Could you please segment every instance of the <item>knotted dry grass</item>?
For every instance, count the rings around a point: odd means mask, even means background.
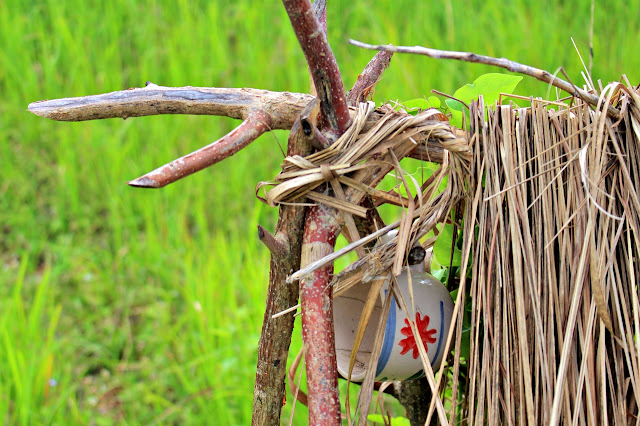
[[[337,208],[343,219],[352,244],[290,275],[289,281],[303,278],[315,270],[354,250],[358,251],[359,259],[334,277],[334,298],[358,282],[370,282],[372,286],[368,307],[362,315],[351,360],[352,364],[368,323],[380,286],[387,276],[400,274],[406,263],[408,251],[439,223],[447,220],[450,212],[465,196],[467,189],[466,180],[470,170],[471,151],[468,138],[459,136],[437,110],[427,110],[414,116],[385,106],[376,111],[383,116],[368,130],[364,129],[374,110],[373,103],[361,103],[351,126],[344,135],[328,148],[306,157],[287,157],[282,166],[282,171],[273,182],[260,182],[256,192],[270,185],[275,185],[261,200],[272,205],[283,203],[318,202]],[[440,144],[445,152],[439,169],[424,181],[420,183],[401,168],[400,160],[427,142]],[[367,218],[367,209],[360,204],[366,196],[378,203],[391,203],[401,207],[401,220],[360,237],[353,216]],[[370,404],[375,368],[369,369],[360,393],[358,412],[367,413]],[[398,192],[379,191],[376,187],[389,172],[394,172],[403,186],[405,197]],[[389,242],[366,251],[362,248],[389,231],[399,227],[398,235]],[[424,346],[420,354],[433,391],[442,387],[440,382],[436,383]],[[377,345],[381,346],[385,319],[384,314],[378,325]],[[439,398],[438,413],[441,419],[446,420],[443,403]],[[445,178],[448,182],[442,193],[438,189]],[[366,416],[361,415],[360,422],[366,422]],[[327,187],[328,182],[332,190],[319,190]],[[405,300],[399,300],[402,305],[406,308]],[[458,312],[462,303],[457,303]]]
[[[361,238],[352,238],[357,232],[350,233],[353,244],[292,275],[291,280],[299,279],[335,259],[370,242],[392,229],[400,227],[399,237],[367,254],[342,272],[334,281],[339,283],[349,275],[354,283],[354,274],[367,281],[393,266],[396,276],[402,268],[406,252],[439,222],[443,221],[453,206],[463,198],[466,190],[464,182],[468,173],[471,154],[467,139],[456,134],[447,121],[441,121],[441,113],[433,109],[413,115],[384,106],[377,111],[385,113],[371,129],[363,131],[364,127],[374,110],[373,103],[361,103],[353,123],[344,135],[328,148],[303,158],[298,156],[288,157],[284,160],[281,173],[272,182],[260,182],[255,193],[268,186],[275,186],[259,199],[269,204],[298,203],[304,200],[324,203],[341,211],[347,225],[351,216],[366,217],[367,209],[360,204],[367,195],[380,203],[391,203],[403,207],[402,220]],[[401,168],[399,161],[428,140],[438,142],[448,154],[444,156],[441,166],[426,182],[416,182]],[[407,197],[402,197],[398,193],[383,191],[376,188],[385,176],[392,171],[402,180]],[[330,182],[333,190],[330,195],[315,190]],[[449,179],[446,191],[438,194],[437,189],[445,178]]]

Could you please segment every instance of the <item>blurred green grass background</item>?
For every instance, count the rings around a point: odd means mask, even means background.
[[[309,82],[303,58],[280,2],[116,0],[109,2],[3,0],[0,6],[0,422],[7,424],[249,424],[255,366],[268,277],[269,255],[256,238],[256,224],[274,229],[277,212],[259,203],[252,194],[256,182],[274,177],[282,158],[278,144],[286,144],[286,132],[269,133],[229,160],[161,190],[141,190],[128,187],[125,182],[212,141],[231,130],[239,122],[217,117],[164,116],[63,124],[27,114],[27,104],[36,100],[85,95],[143,86],[146,80],[165,86],[249,87],[306,92]],[[347,45],[348,37],[367,42],[417,45],[505,57],[554,72],[561,65],[577,84],[582,83],[580,62],[569,38],[573,37],[588,61],[590,1],[462,1],[354,0],[347,2],[329,1],[329,37],[348,89],[373,53]],[[607,83],[626,73],[635,85],[640,75],[639,0],[596,3],[593,77]],[[449,93],[494,68],[397,54],[375,93],[375,100],[405,100],[429,95],[432,88]],[[546,96],[549,88],[527,77],[518,88],[518,95]],[[293,422],[306,424],[306,409],[298,406]],[[283,418],[288,419],[292,399],[289,395]]]

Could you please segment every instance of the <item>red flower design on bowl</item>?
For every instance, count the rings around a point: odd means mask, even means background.
[[[428,315],[425,315],[423,319],[418,311],[416,314],[416,318],[415,323],[427,353],[429,349],[428,344],[432,344],[436,342],[436,328],[428,329],[430,319]],[[407,337],[399,341],[399,345],[402,347],[401,356],[412,350],[412,355],[415,360],[419,357],[419,351],[418,346],[410,325],[408,318],[404,318],[406,326],[400,329],[401,333]]]

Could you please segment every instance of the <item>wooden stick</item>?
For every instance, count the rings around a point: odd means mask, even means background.
[[[563,90],[575,97],[581,98],[594,107],[598,106],[600,98],[595,95],[577,87],[569,82],[561,79],[546,71],[512,61],[505,58],[497,58],[474,54],[476,53],[466,52],[448,51],[428,48],[420,46],[403,46],[373,45],[364,43],[351,39],[349,42],[353,45],[366,49],[390,52],[407,53],[422,55],[437,59],[453,59],[468,62],[485,64],[503,68],[513,72],[530,76]],[[620,119],[620,111],[610,105],[607,110],[608,115],[616,119]]]
[[[383,51],[376,54],[367,65],[363,71],[358,77],[352,88],[347,95],[347,101],[350,106],[357,106],[359,103],[364,102],[369,95],[374,90],[375,86],[381,79],[384,72],[390,64],[393,52],[385,52]]]
[[[199,171],[223,160],[233,155],[251,143],[264,133],[269,130],[272,122],[270,115],[262,111],[254,111],[235,129],[217,141],[160,167],[128,183],[130,186],[148,188],[160,188]]]
[[[321,115],[320,128],[326,127],[335,141],[348,127],[350,119],[348,107],[340,73],[337,63],[327,40],[326,35],[314,13],[308,0],[282,0],[308,64],[310,73],[313,79],[317,95],[320,100]]]
[[[271,129],[290,129],[299,113],[314,98],[308,94],[281,92],[244,88],[166,87],[151,84],[146,87],[89,96],[39,101],[30,104],[27,109],[35,115],[59,121],[81,121],[112,118],[124,118],[168,114],[213,115],[245,120],[254,111],[263,111],[271,117]]]
[[[279,216],[274,239],[286,245],[287,251],[272,250],[268,291],[266,305],[258,351],[257,371],[254,390],[252,426],[279,426],[283,400],[285,393],[285,384],[286,366],[295,318],[291,315],[273,317],[278,313],[298,303],[298,285],[286,283],[286,279],[291,270],[299,270],[305,215],[305,208],[301,206],[281,205],[279,211]],[[294,124],[289,137],[287,154],[304,156],[311,154],[311,148],[298,120]]]
[[[338,376],[335,347],[332,288],[328,285],[334,269],[331,264],[314,272],[312,277],[301,282],[300,293],[302,312],[302,332],[306,350],[305,359],[309,405],[309,423],[316,425],[341,425],[341,413],[337,380]],[[339,69],[326,37],[326,5],[324,1],[317,3],[315,13],[308,0],[282,0],[306,59],[320,104],[319,129],[331,143],[336,140],[348,129],[350,119],[349,109]],[[320,204],[307,210],[302,249],[301,266],[332,253],[342,226],[337,222],[338,211]],[[317,15],[323,23],[318,22]]]
[[[329,285],[333,272],[333,263],[317,269],[308,277],[300,282],[300,294],[302,317],[302,337],[306,347],[305,360],[307,376],[309,423],[316,425],[339,425],[341,421],[336,354],[333,315],[333,287]],[[337,213],[335,209],[320,204],[307,209],[301,259],[301,266],[333,253],[336,240],[341,228],[336,219]]]

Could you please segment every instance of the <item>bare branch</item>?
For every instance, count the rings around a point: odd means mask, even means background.
[[[475,54],[470,52],[464,52],[448,51],[428,48],[420,46],[403,46],[373,45],[364,43],[354,40],[350,40],[351,44],[361,48],[391,52],[418,54],[437,59],[452,59],[475,63],[480,63],[494,66],[506,69],[509,71],[530,76],[563,90],[575,97],[581,98],[586,102],[595,107],[598,105],[600,98],[595,95],[577,87],[569,82],[561,79],[544,70],[539,69],[526,65],[511,61],[505,58],[497,58]],[[616,108],[609,106],[607,112],[612,118],[620,119],[620,113]]]
[[[279,258],[283,258],[289,255],[289,245],[282,239],[286,239],[286,235],[277,235],[281,237],[281,238],[274,236],[270,233],[263,227],[260,225],[258,225],[258,237],[265,245],[275,257]]]
[[[347,95],[347,103],[351,106],[355,106],[361,102],[365,102],[366,98],[372,91],[377,83],[381,80],[383,72],[387,69],[393,56],[393,52],[386,52],[382,51],[377,53],[366,66],[362,73],[358,77],[354,85]]]
[[[292,92],[276,92],[254,89],[186,87],[167,87],[155,86],[155,88],[140,88],[97,95],[34,102],[29,105],[29,111],[39,116],[60,121],[81,121],[112,118],[123,118],[165,114],[216,115],[244,119],[253,111],[262,108],[272,117],[271,129],[290,129],[299,113],[314,99],[311,95]],[[426,149],[419,147],[409,156],[431,162],[441,163],[443,149],[437,142],[430,142]],[[372,120],[365,125],[364,131],[370,129],[381,116],[372,114]],[[320,138],[315,131],[313,138]],[[324,145],[327,141],[323,139],[319,142]]]
[[[310,279],[303,280],[300,287],[300,297],[302,309],[302,335],[307,349],[305,357],[309,398],[309,423],[321,425],[339,425],[341,421],[334,334],[332,289],[328,284],[334,268],[332,264],[314,271]],[[331,143],[336,140],[348,129],[350,121],[349,110],[339,69],[326,37],[326,6],[323,0],[317,3],[316,11],[320,16],[318,20],[308,0],[282,0],[307,61],[320,105],[318,127]],[[341,227],[336,218],[339,213],[335,209],[319,204],[307,210],[302,248],[301,265],[309,263],[332,252]],[[323,29],[319,19],[325,24]]]
[[[287,358],[295,319],[290,315],[274,317],[277,313],[297,304],[299,291],[297,283],[290,284],[285,281],[291,270],[299,269],[305,217],[305,206],[282,205],[280,209],[275,235],[287,240],[287,256],[280,257],[281,252],[272,250],[268,292],[262,330],[258,350],[258,359],[254,392],[252,426],[280,426],[280,417],[285,390],[284,386]],[[290,156],[306,156],[312,152],[298,119],[293,125],[289,136],[287,152]]]
[[[242,88],[166,87],[152,84],[146,87],[89,96],[40,101],[29,104],[28,110],[36,115],[60,121],[80,121],[113,118],[125,118],[164,114],[216,115],[245,120],[252,112],[260,110],[271,116],[271,129],[290,129],[297,116],[313,99],[312,95],[286,92],[274,92],[265,90]]]
[[[322,117],[326,122],[329,131],[336,139],[348,127],[350,119],[349,112],[338,66],[332,51],[327,41],[326,36],[314,14],[309,0],[282,0],[307,61],[321,105]],[[321,123],[320,128],[324,130],[325,126]]]
[[[171,162],[128,183],[131,187],[160,188],[201,170],[225,159],[235,154],[270,129],[271,118],[267,113],[260,111],[254,111],[238,127],[217,141]]]
[[[307,376],[309,423],[317,425],[341,425],[340,410],[333,316],[333,288],[328,284],[333,273],[333,264],[329,264],[314,271],[310,276],[300,282],[300,296],[302,316],[302,334],[306,349],[305,360]],[[338,211],[323,204],[307,209],[301,257],[301,265],[309,264],[332,253],[341,227],[336,219]]]

